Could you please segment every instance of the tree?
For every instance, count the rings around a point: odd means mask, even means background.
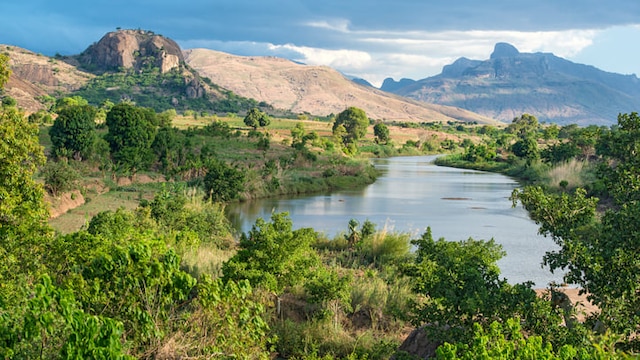
[[[540,126],[536,117],[532,115],[524,113],[519,117],[513,119],[512,123],[507,127],[507,131],[517,136],[522,139],[530,135],[534,135],[535,138],[538,138],[535,135],[540,127]]]
[[[206,174],[204,178],[205,196],[206,200],[219,201],[229,201],[238,198],[240,192],[244,190],[245,174],[246,173],[236,167],[232,167],[221,161],[213,159],[215,160],[210,160],[206,167]]]
[[[528,165],[536,160],[539,159],[540,155],[536,138],[532,135],[527,135],[514,143],[511,147],[512,152],[518,157],[526,159]]]
[[[52,149],[54,154],[59,157],[70,157],[77,160],[81,160],[89,155],[96,138],[95,125],[95,119],[97,112],[95,108],[89,105],[71,105],[61,109],[49,132],[53,146]]]
[[[244,119],[244,124],[257,130],[257,126],[264,127],[270,125],[270,119],[268,115],[257,108],[251,108],[248,112]]]
[[[390,137],[390,133],[388,127],[383,123],[379,123],[374,126],[374,134],[376,137],[376,141],[380,143],[385,143],[385,144],[389,141]]]
[[[13,285],[12,279],[25,274],[31,274],[41,266],[40,258],[42,254],[43,245],[49,233],[49,228],[47,224],[48,210],[43,200],[44,195],[43,186],[35,181],[34,174],[38,167],[46,163],[43,150],[38,141],[38,126],[27,122],[23,115],[15,108],[1,107],[0,112],[0,285],[0,297],[10,290]]]
[[[11,74],[11,70],[8,63],[9,62],[9,58],[8,56],[4,54],[0,54],[0,89],[3,89],[5,84],[7,83]]]
[[[287,212],[272,214],[270,223],[261,218],[257,219],[251,230],[247,234],[243,233],[240,239],[240,248],[236,255],[223,265],[223,279],[236,281],[247,279],[254,286],[263,288],[279,295],[288,287],[302,283],[310,274],[312,266],[317,265],[319,261],[318,256],[310,246],[315,240],[315,233],[311,228],[292,230],[292,224]]]
[[[123,165],[134,173],[139,169],[143,168],[149,165],[152,160],[151,146],[155,137],[156,131],[156,126],[155,113],[151,110],[138,107],[125,103],[115,105],[107,115],[106,123],[108,128],[106,139],[109,143],[114,161]]]
[[[350,144],[365,136],[369,125],[369,120],[365,112],[361,109],[354,107],[350,107],[338,114],[334,122],[332,129],[335,134],[341,124],[346,131],[346,135],[342,137],[342,141],[346,145]]]
[[[411,243],[417,247],[415,262],[407,267],[406,271],[412,278],[414,291],[425,296],[424,302],[416,304],[412,321],[414,325],[435,324],[440,325],[430,329],[436,337],[442,340],[460,339],[468,335],[473,323],[487,324],[497,319],[505,319],[518,314],[525,320],[536,315],[524,310],[537,299],[530,283],[513,285],[509,285],[505,279],[499,279],[500,272],[496,262],[505,254],[501,247],[492,240],[486,241],[470,239],[458,242],[447,241],[443,238],[434,241],[430,227],[421,237]]]
[[[57,196],[62,192],[73,190],[80,178],[80,173],[68,163],[66,159],[64,160],[47,162],[42,170],[42,174],[44,177],[45,186],[51,195]]]

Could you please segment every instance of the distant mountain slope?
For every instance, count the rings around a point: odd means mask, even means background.
[[[442,121],[476,121],[480,123],[496,123],[493,119],[461,109],[447,106],[428,104],[407,99],[366,86],[359,85],[329,67],[304,65],[280,58],[268,57],[243,57],[206,49],[193,49],[184,51],[185,60],[188,65],[221,86],[230,90],[239,95],[271,104],[276,108],[290,111],[294,113],[308,113],[314,115],[323,115],[336,114],[351,106],[362,108],[370,118],[401,121],[423,122]]]
[[[94,75],[80,70],[76,67],[68,64],[59,59],[48,57],[19,47],[7,45],[0,45],[1,50],[9,56],[9,64],[12,74],[5,88],[7,94],[17,100],[18,104],[29,112],[34,112],[47,107],[40,99],[45,95],[52,95],[58,93],[67,93],[77,90],[89,81]]]
[[[615,123],[618,114],[640,110],[640,80],[634,75],[622,75],[603,71],[591,66],[577,64],[548,53],[521,53],[511,45],[498,42],[490,59],[483,61],[462,58],[450,65],[444,67],[440,75],[416,81],[403,79],[399,83],[387,78],[380,89],[425,102],[459,107],[507,122],[524,113],[532,114],[542,121],[564,124],[570,123],[608,125]]]

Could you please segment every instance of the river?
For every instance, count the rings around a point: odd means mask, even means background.
[[[293,197],[263,199],[227,206],[228,215],[239,231],[247,232],[258,217],[269,219],[272,212],[289,212],[294,228],[311,227],[332,237],[347,230],[349,220],[355,218],[361,223],[368,219],[376,224],[378,229],[411,233],[414,238],[418,237],[430,226],[435,239],[443,237],[447,240],[462,240],[470,238],[488,240],[492,238],[503,247],[507,255],[498,262],[502,275],[512,284],[533,280],[536,287],[545,287],[550,281],[561,282],[561,274],[552,274],[540,266],[545,252],[556,247],[552,240],[537,234],[538,226],[530,220],[526,211],[520,206],[513,208],[509,197],[513,189],[520,185],[514,180],[500,174],[436,166],[432,163],[436,156],[418,156],[374,159],[374,165],[383,172],[376,182],[362,189]]]

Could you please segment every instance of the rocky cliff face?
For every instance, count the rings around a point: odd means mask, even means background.
[[[145,30],[120,30],[108,33],[96,43],[92,45],[79,56],[80,63],[86,68],[97,71],[106,71],[121,68],[129,69],[133,68],[137,70],[150,66],[159,68],[161,72],[165,73],[180,66],[184,61],[181,49],[175,41]]]

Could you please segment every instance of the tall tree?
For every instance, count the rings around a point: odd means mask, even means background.
[[[343,143],[346,145],[352,143],[365,136],[369,125],[369,120],[364,110],[354,107],[350,107],[337,115],[332,128],[335,133],[341,125],[343,125],[347,133],[343,138]]]
[[[598,150],[605,160],[599,172],[600,179],[615,202],[601,215],[596,215],[597,198],[589,197],[584,189],[576,189],[575,193],[549,194],[539,187],[528,187],[521,191],[514,192],[513,199],[521,201],[533,220],[540,224],[540,232],[552,238],[559,246],[558,250],[546,253],[544,263],[553,271],[559,269],[565,270],[565,282],[579,285],[588,292],[589,299],[602,310],[598,319],[619,334],[625,335],[628,345],[636,351],[640,350],[640,344],[637,340],[640,333],[640,267],[637,260],[640,256],[640,185],[640,162],[637,155],[640,148],[640,118],[636,113],[622,114],[618,118],[618,125],[613,127],[611,133],[605,134],[597,145]]]
[[[106,122],[108,129],[106,139],[109,143],[114,161],[127,167],[133,173],[149,165],[152,160],[151,146],[155,137],[156,131],[156,124],[155,113],[151,110],[138,107],[124,102],[113,107],[107,115]]]
[[[390,132],[387,126],[383,123],[379,123],[374,126],[374,134],[378,143],[385,143],[385,144],[389,141],[390,137]]]
[[[90,152],[96,139],[95,124],[95,118],[98,110],[89,105],[71,105],[61,109],[49,132],[53,146],[52,149],[54,154],[59,157],[71,157],[77,160],[81,160],[90,155]]]

